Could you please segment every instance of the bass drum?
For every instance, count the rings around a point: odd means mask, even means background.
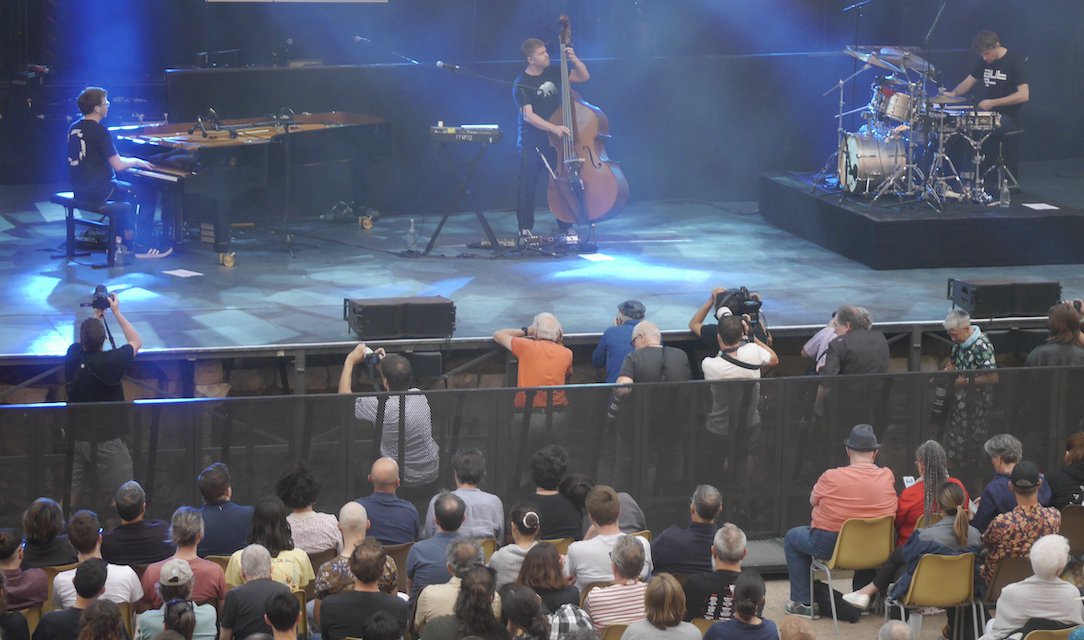
[[[838,158],[838,169],[841,188],[848,193],[871,193],[894,173],[896,169],[906,163],[904,141],[898,138],[886,138],[862,133],[856,134],[844,134]]]

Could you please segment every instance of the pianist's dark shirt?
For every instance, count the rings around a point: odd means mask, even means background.
[[[72,124],[68,133],[68,155],[70,180],[76,199],[98,202],[104,202],[112,192],[115,174],[107,159],[117,154],[112,135],[101,123],[83,118]]]

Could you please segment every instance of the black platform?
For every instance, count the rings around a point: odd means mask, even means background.
[[[880,201],[873,206],[849,195],[840,203],[839,194],[818,187],[814,193],[810,174],[774,174],[760,175],[759,194],[761,216],[772,225],[877,270],[946,267],[979,267],[1084,263],[1084,211],[1028,192],[1013,195],[1009,208],[966,203],[948,203],[941,213],[924,203],[903,205]],[[1043,203],[1056,206],[1057,210],[1035,210],[1025,207],[1024,203]]]

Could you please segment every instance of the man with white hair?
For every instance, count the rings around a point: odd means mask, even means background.
[[[1030,620],[1039,618],[1061,623],[1067,628],[1084,624],[1084,609],[1081,605],[1079,589],[1071,584],[1059,578],[1069,559],[1069,542],[1064,536],[1054,534],[1043,536],[1032,545],[1029,555],[1034,575],[1016,583],[1004,587],[997,601],[996,616],[988,622],[985,633],[979,640],[1003,640],[1022,630]]]
[[[980,447],[987,437],[987,424],[993,401],[992,385],[997,385],[998,377],[996,372],[972,378],[958,376],[954,382],[954,399],[950,421],[946,431],[945,449],[948,458],[961,466],[968,465],[975,466],[979,464]],[[968,313],[960,309],[955,309],[949,313],[944,322],[944,327],[953,344],[949,363],[944,370],[996,370],[994,349],[987,336],[972,324]]]
[[[354,501],[346,503],[340,511],[338,524],[343,540],[343,550],[339,556],[321,565],[316,572],[315,587],[315,599],[310,612],[315,621],[319,623],[321,602],[328,596],[352,590],[355,585],[355,578],[350,565],[352,553],[365,539],[370,525],[365,507]],[[393,558],[387,554],[383,572],[378,582],[379,590],[385,593],[395,594],[397,590],[398,568]]]
[[[536,315],[531,326],[520,329],[503,329],[494,333],[493,339],[519,359],[517,387],[563,386],[572,372],[572,351],[562,344],[563,331],[560,322],[553,314],[544,312]],[[564,391],[552,391],[552,403],[548,399],[551,393],[539,391],[534,393],[532,406],[536,408],[551,406],[567,406],[567,400]],[[522,410],[525,406],[526,396],[523,391],[515,396],[515,407]]]
[[[715,569],[709,573],[700,573],[690,576],[683,585],[686,601],[685,621],[691,621],[696,618],[703,618],[709,620],[726,620],[733,617],[733,587],[741,573],[741,562],[747,554],[747,539],[745,533],[733,523],[726,523],[716,531],[709,551]]]
[[[914,633],[911,627],[907,624],[899,620],[890,620],[881,627],[877,636],[877,640],[914,640]]]
[[[872,329],[872,315],[863,308],[851,305],[844,305],[837,310],[835,318],[836,338],[829,342],[823,365],[817,373],[824,376],[837,376],[855,374],[881,374],[889,372],[889,345],[883,333]],[[836,417],[835,424],[843,429],[860,422],[882,423],[870,415],[870,410],[882,409],[887,403],[886,393],[887,387],[879,379],[862,377],[836,382],[835,388],[825,384],[819,385],[814,410],[818,416],[824,416],[826,401],[833,404]]]
[[[227,592],[219,622],[220,627],[219,640],[242,640],[256,633],[265,633],[271,636],[273,632],[265,617],[265,604],[269,596],[279,592],[291,593],[289,587],[271,579],[271,557],[269,551],[261,545],[253,544],[245,547],[242,551],[240,561],[243,584]]]

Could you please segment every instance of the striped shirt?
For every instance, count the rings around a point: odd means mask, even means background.
[[[608,626],[615,624],[628,624],[645,618],[645,601],[646,583],[638,580],[634,582],[628,582],[591,590],[587,595],[584,604],[584,610],[590,617],[598,634],[603,634]]]

